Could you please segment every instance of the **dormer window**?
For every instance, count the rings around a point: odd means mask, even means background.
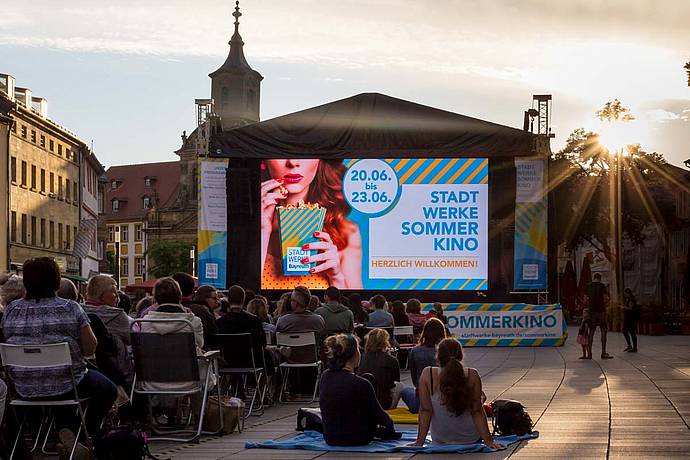
[[[145,209],[149,209],[150,207],[150,197],[146,196],[144,196],[143,199],[143,208]]]
[[[145,185],[146,187],[150,187],[151,185],[151,179],[148,177],[146,177],[145,180]]]
[[[119,208],[119,200],[115,199],[113,200],[112,201],[112,212],[118,212]]]
[[[111,180],[111,189],[116,189],[118,185],[117,181],[113,180],[112,182]]]

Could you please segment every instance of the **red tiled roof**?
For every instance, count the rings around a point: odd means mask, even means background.
[[[108,181],[106,185],[104,209],[104,217],[108,220],[145,218],[147,211],[143,206],[143,196],[149,196],[155,202],[154,198],[157,194],[158,209],[165,208],[174,204],[180,181],[180,168],[178,160],[171,162],[164,162],[115,166],[108,168],[106,175]],[[118,212],[112,212],[112,201],[115,197],[120,201]],[[145,186],[145,177],[156,178],[152,182],[150,187]],[[111,184],[112,179],[121,182],[116,189],[112,189]]]

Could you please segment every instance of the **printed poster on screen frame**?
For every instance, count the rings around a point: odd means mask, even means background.
[[[226,289],[226,275],[228,238],[227,231],[226,173],[228,165],[228,159],[198,159],[198,233],[197,237],[198,267],[198,285],[210,285],[220,289]]]

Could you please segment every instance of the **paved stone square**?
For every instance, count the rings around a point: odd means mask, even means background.
[[[616,358],[606,361],[598,359],[600,349],[598,341],[593,348],[595,359],[591,361],[577,360],[581,350],[574,340],[577,331],[571,327],[568,343],[562,348],[466,348],[466,364],[479,369],[489,401],[499,397],[521,400],[526,406],[540,433],[540,438],[511,446],[504,451],[493,454],[464,454],[463,458],[501,459],[508,458],[590,458],[594,459],[613,458],[690,458],[690,336],[639,337],[640,352],[636,354],[622,353],[625,343],[620,333],[609,334],[609,351]],[[251,417],[244,432],[217,438],[206,437],[200,444],[153,444],[153,451],[162,458],[183,459],[349,459],[354,457],[370,459],[444,459],[452,456],[444,454],[355,454],[338,452],[284,451],[261,449],[243,449],[246,440],[262,440],[286,438],[295,434],[297,405],[279,404],[268,409],[262,417]],[[404,379],[409,385],[409,373],[405,373]],[[399,425],[404,430],[411,426]]]

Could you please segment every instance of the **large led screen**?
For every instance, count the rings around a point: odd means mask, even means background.
[[[399,290],[486,290],[488,275],[488,160],[483,158],[443,159],[352,159],[344,160],[284,159],[266,160],[262,163],[261,204],[262,289],[291,289],[300,284],[316,290],[331,285],[345,289]]]

